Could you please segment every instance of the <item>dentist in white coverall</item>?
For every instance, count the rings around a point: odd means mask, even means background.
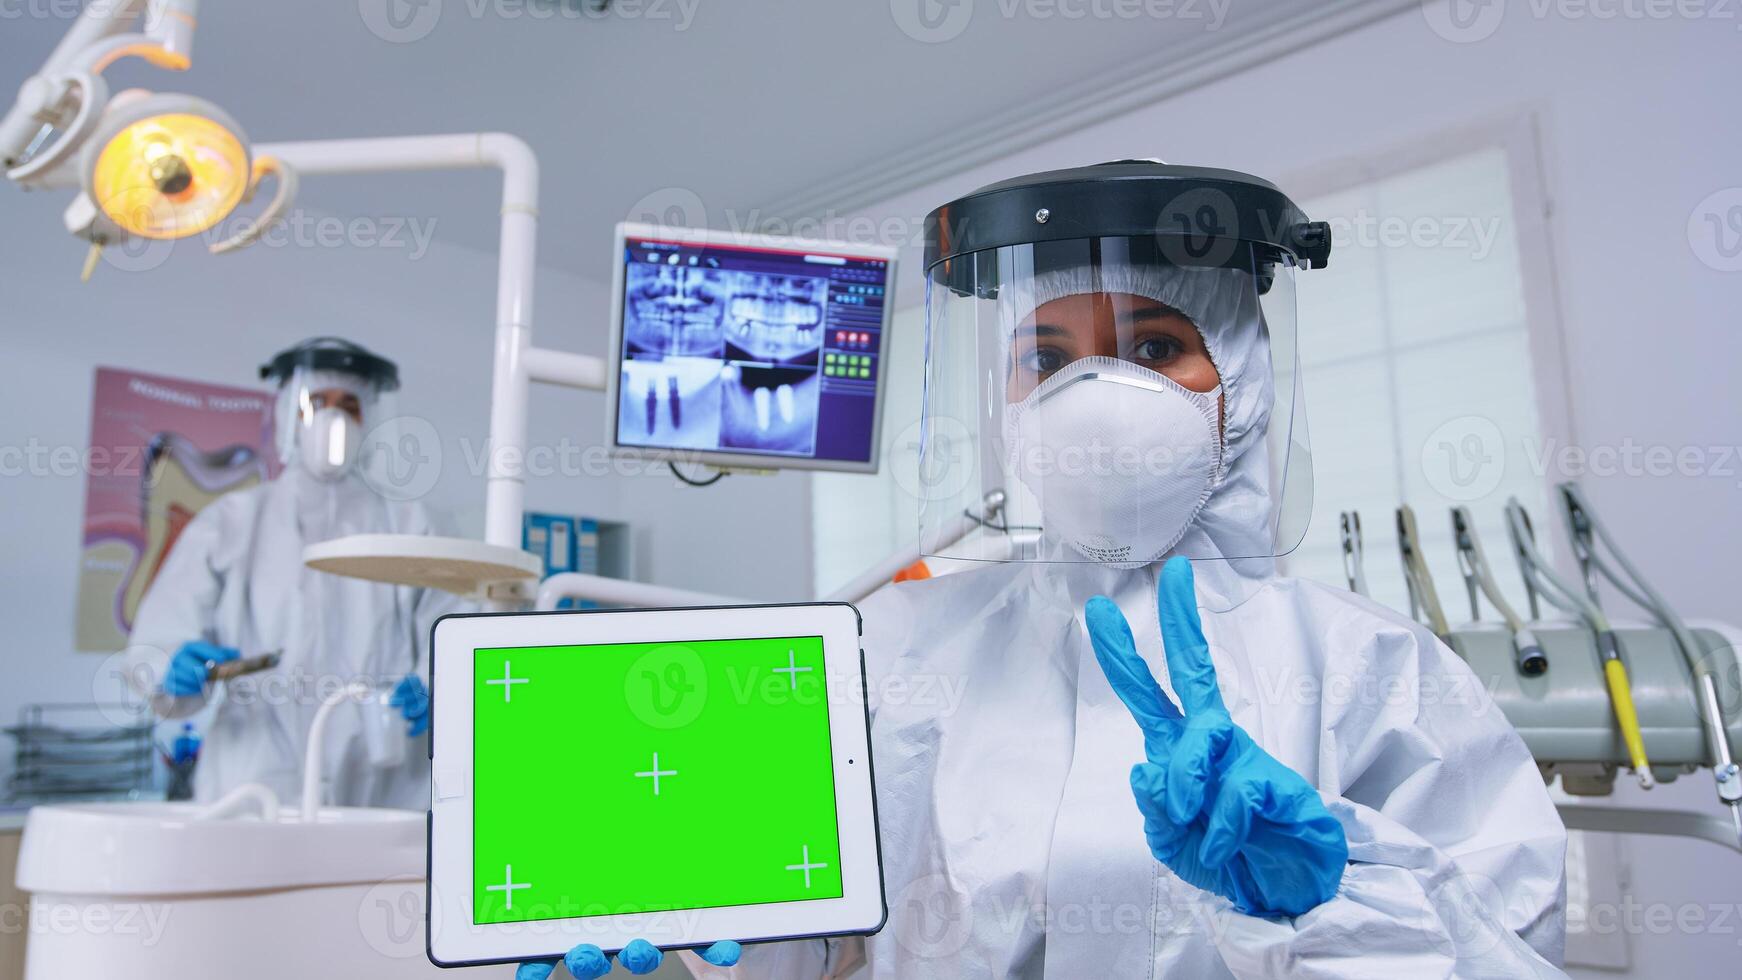
[[[1423,627],[1351,592],[1278,574],[1275,558],[1299,539],[1280,529],[1302,506],[1297,431],[1291,270],[1325,264],[1330,242],[1273,186],[1244,174],[1133,161],[1023,177],[977,191],[928,218],[927,487],[922,536],[929,537],[993,490],[1005,496],[984,534],[1007,537],[1014,560],[886,588],[861,605],[869,691],[921,676],[962,687],[959,707],[891,699],[872,707],[872,741],[889,921],[872,937],[748,946],[731,973],[684,953],[698,976],[813,978],[843,975],[864,958],[873,978],[1558,977],[1564,946],[1565,832],[1528,751],[1464,663]]]
[[[317,571],[302,564],[305,545],[358,533],[430,534],[430,518],[420,502],[394,493],[391,483],[365,478],[360,449],[368,429],[392,417],[382,399],[399,385],[393,363],[347,341],[321,337],[284,351],[262,368],[262,376],[279,382],[275,431],[283,470],[274,480],[215,499],[184,529],[141,605],[129,640],[129,677],[162,717],[187,717],[215,701],[216,707],[195,774],[195,798],[211,800],[244,783],[264,783],[286,803],[299,800],[310,725],[323,699],[348,683],[362,681],[391,701],[413,743],[404,747],[402,760],[385,766],[371,762],[362,704],[342,704],[328,724],[322,773],[329,778],[328,803],[424,809],[428,803],[428,672],[427,639],[434,619],[458,608],[455,597],[435,590],[368,582]],[[218,684],[208,681],[207,663],[274,652],[282,653],[276,668]]]

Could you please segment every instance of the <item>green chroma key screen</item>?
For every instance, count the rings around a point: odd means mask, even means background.
[[[796,637],[595,645],[476,649],[474,659],[474,921],[480,924],[836,898],[843,895],[822,638]]]

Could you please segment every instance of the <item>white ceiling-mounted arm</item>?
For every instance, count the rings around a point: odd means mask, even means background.
[[[198,0],[154,0],[147,18],[147,33],[157,39],[165,55],[180,62],[180,71],[190,66],[194,32],[197,22]]]
[[[111,37],[127,30],[150,5],[145,0],[113,0],[113,2],[88,2],[79,16],[45,62],[42,70],[44,74],[64,71],[79,63],[84,52]]]
[[[522,139],[507,133],[486,133],[260,144],[256,153],[280,159],[304,174],[390,172],[449,169],[496,168],[503,173],[494,367],[486,493],[485,542],[518,551],[520,543],[524,488],[524,456],[527,404],[533,364],[541,364],[591,386],[604,383],[604,366],[594,358],[542,354],[531,346],[539,173],[536,155]]]
[[[566,572],[548,576],[539,584],[534,608],[543,611],[555,610],[564,598],[582,599],[634,608],[743,605],[750,600],[745,599],[655,585],[629,580],[604,577],[584,573]]]
[[[534,348],[531,340],[536,252],[538,163],[529,145],[509,133],[486,133],[272,143],[256,146],[257,156],[274,158],[303,175],[373,173],[453,169],[496,168],[503,176],[489,452],[487,456],[484,542],[409,536],[346,538],[324,543],[304,554],[324,570],[378,580],[409,582],[413,565],[422,576],[417,584],[433,584],[455,593],[488,597],[507,609],[532,597],[528,584],[539,576],[540,562],[520,549],[528,395],[531,382],[538,381],[602,390],[607,369],[600,358]]]
[[[191,65],[191,50],[199,0],[92,0],[45,63],[42,74],[79,70],[101,70],[123,57],[140,57],[165,70],[185,70]]]

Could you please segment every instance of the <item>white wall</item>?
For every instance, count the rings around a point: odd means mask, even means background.
[[[88,445],[92,372],[98,366],[117,366],[206,381],[248,386],[269,354],[309,336],[335,333],[376,349],[398,361],[404,382],[399,409],[430,421],[441,438],[441,477],[425,501],[450,528],[476,537],[482,529],[483,482],[467,458],[479,454],[486,435],[496,276],[495,256],[441,244],[438,218],[435,245],[413,261],[409,249],[283,246],[214,258],[185,243],[149,272],[125,272],[104,264],[87,286],[77,280],[84,249],[60,229],[61,195],[30,194],[0,189],[0,447]],[[527,507],[629,522],[636,527],[637,577],[679,587],[771,600],[807,599],[809,594],[808,487],[803,476],[733,477],[710,489],[679,488],[667,473],[632,478],[551,476],[528,481]],[[71,652],[84,492],[83,476],[0,476],[0,615],[9,636],[0,657],[0,720],[10,724],[22,703],[89,700],[99,656]],[[535,320],[541,345],[602,355],[608,309],[601,286],[547,271],[540,274]],[[602,394],[541,388],[533,394],[530,445],[579,450],[599,445],[604,430]],[[455,176],[462,206],[495,209],[492,183],[476,176]],[[543,247],[561,247],[561,230],[545,227]],[[318,201],[318,182],[304,182],[303,200]]]
[[[1447,132],[1534,112],[1541,124],[1569,404],[1542,406],[1548,418],[1564,418],[1582,446],[1734,447],[1742,443],[1742,391],[1734,379],[1742,358],[1742,332],[1735,327],[1742,275],[1706,266],[1690,245],[1686,226],[1697,205],[1715,191],[1742,186],[1742,140],[1734,96],[1742,44],[1736,21],[1533,19],[1535,5],[1507,4],[1499,32],[1477,43],[1456,44],[1435,34],[1415,8],[1343,38],[866,209],[874,218],[914,218],[973,187],[1021,173],[1138,155],[1250,171],[1282,182],[1338,161],[1385,152]],[[1733,560],[1742,541],[1742,461],[1730,460],[1730,470],[1697,477],[1585,477],[1588,492],[1642,567],[1685,614],[1742,621]],[[1686,840],[1631,839],[1633,900],[1673,911],[1695,905],[1707,922],[1724,913],[1724,931],[1640,928],[1631,938],[1635,977],[1735,976],[1742,914],[1742,857]],[[1618,799],[1716,811],[1708,774],[1660,788],[1649,799],[1623,785]],[[1538,380],[1539,392],[1563,387],[1549,376]],[[908,249],[906,269],[919,268],[918,249]],[[910,275],[905,301],[922,297]],[[1311,343],[1314,324],[1301,326],[1302,343]]]

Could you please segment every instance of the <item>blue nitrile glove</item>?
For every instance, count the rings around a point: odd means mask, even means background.
[[[1164,565],[1158,581],[1158,610],[1169,674],[1184,714],[1166,698],[1138,653],[1127,622],[1114,602],[1099,595],[1088,601],[1085,616],[1096,656],[1116,693],[1134,715],[1142,731],[1148,760],[1132,768],[1131,783],[1152,853],[1184,881],[1230,899],[1241,913],[1269,917],[1301,915],[1334,896],[1349,858],[1344,831],[1306,780],[1265,752],[1231,718],[1224,705],[1198,615],[1192,570],[1186,558],[1175,556]]]
[[[599,980],[611,971],[610,958],[596,945],[584,943],[573,947],[562,961],[575,980]],[[651,973],[659,966],[663,956],[661,951],[645,940],[635,939],[622,949],[619,960],[631,974],[640,975]],[[734,967],[741,955],[741,945],[731,941],[719,941],[700,953],[705,962],[722,967]],[[546,980],[555,968],[556,961],[523,962],[516,972],[516,980]]]
[[[397,684],[390,696],[389,704],[400,709],[408,724],[407,737],[417,737],[428,730],[430,701],[428,691],[420,676],[410,673]]]
[[[177,697],[197,696],[202,693],[208,679],[207,662],[224,662],[236,659],[241,655],[238,650],[216,645],[203,640],[194,640],[183,644],[171,660],[162,683],[162,690],[167,694]]]

